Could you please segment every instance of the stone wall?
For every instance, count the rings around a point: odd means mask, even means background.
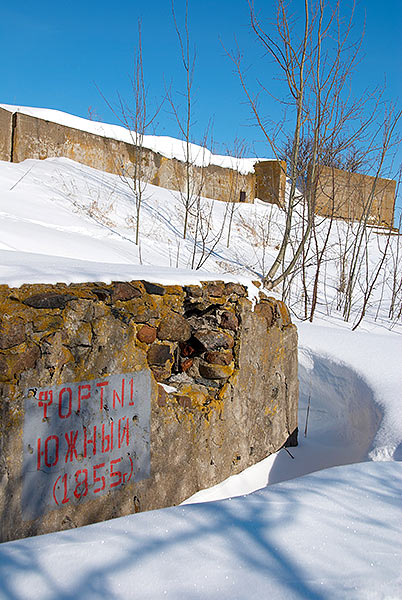
[[[253,310],[243,285],[210,281],[199,286],[163,286],[141,281],[114,284],[28,285],[15,289],[0,285],[0,409],[1,413],[0,462],[0,541],[74,527],[135,512],[178,504],[197,490],[212,485],[258,461],[287,443],[294,443],[297,435],[297,332],[282,301],[262,297]]]
[[[321,215],[352,220],[360,220],[370,204],[369,211],[369,223],[389,226],[393,226],[396,182],[389,179],[382,179],[356,173],[350,173],[336,168],[322,166],[320,170],[317,187],[316,213]]]

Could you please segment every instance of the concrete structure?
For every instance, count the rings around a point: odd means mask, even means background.
[[[0,159],[19,162],[29,158],[38,159],[63,156],[101,170],[129,177],[138,156],[136,145],[69,127],[21,113],[12,113],[0,107]],[[317,190],[316,214],[359,221],[367,205],[371,224],[391,225],[393,221],[396,183],[391,180],[375,178],[324,166],[320,168]],[[194,194],[229,202],[253,202],[255,198],[285,207],[286,165],[284,161],[258,161],[254,166],[254,173],[242,174],[233,169],[212,165],[203,168],[190,166],[191,186]],[[141,152],[141,169],[144,181],[173,190],[184,191],[186,183],[186,164],[180,160],[167,158],[152,150],[144,148]]]
[[[271,161],[261,161],[255,164],[255,174],[256,184],[255,196],[261,200],[276,204],[282,208],[285,208],[286,169],[286,161]]]
[[[393,226],[396,182],[392,180],[373,177],[344,171],[336,168],[323,166],[320,170],[317,187],[316,206],[316,213],[325,216],[358,221],[365,215],[369,215],[369,223],[378,225]]]
[[[7,161],[11,161],[12,155],[11,148],[12,136],[13,124],[12,126],[13,115],[12,113],[0,107],[0,160]]]
[[[65,529],[136,512],[178,504],[201,488],[211,486],[257,462],[286,444],[295,444],[297,437],[297,333],[283,302],[262,296],[254,311],[243,286],[234,283],[208,282],[199,287],[164,286],[138,281],[110,284],[24,285],[16,290],[0,285],[0,542]]]
[[[133,164],[136,160],[136,147],[132,144],[97,135],[20,113],[12,114],[0,108],[0,130],[4,132],[4,140],[13,140],[12,149],[9,141],[4,144],[3,159],[18,163],[28,158],[41,160],[50,157],[65,157],[98,169],[125,176],[130,176]],[[244,192],[241,199],[246,202],[253,202],[255,195],[255,174],[242,174],[234,170],[213,165],[203,168],[191,166],[192,189],[196,195],[200,190],[203,196],[224,201],[240,202],[240,192]],[[144,182],[179,191],[185,189],[186,174],[185,163],[176,159],[169,159],[149,149],[143,148],[141,152],[141,168]],[[275,163],[268,162],[265,169],[270,170]]]

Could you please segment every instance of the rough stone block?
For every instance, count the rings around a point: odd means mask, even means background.
[[[234,340],[232,336],[224,332],[208,329],[202,329],[194,333],[194,337],[202,344],[205,349],[210,351],[222,349],[228,349],[232,348],[234,344]]]
[[[273,300],[261,301],[253,312],[251,302],[243,296],[243,288],[224,287],[224,294],[210,302],[206,311],[199,312],[189,300],[192,290],[171,290],[163,295],[146,293],[143,282],[97,284],[24,285],[17,289],[0,288],[0,473],[3,482],[0,488],[0,541],[75,527],[127,514],[178,504],[201,488],[211,486],[258,461],[282,447],[297,428],[297,334],[285,308]],[[149,401],[149,426],[144,427],[143,400]],[[157,333],[182,340],[157,340]],[[237,328],[223,330],[223,322]],[[129,298],[136,288],[142,295]],[[157,381],[165,381],[169,388],[158,386]],[[149,447],[149,464],[143,460]],[[193,327],[196,333],[184,341]]]
[[[157,334],[159,339],[164,340],[186,342],[191,336],[191,327],[186,319],[182,316],[176,313],[170,312],[160,323]]]
[[[234,368],[233,363],[229,364],[230,365],[212,364],[204,361],[200,361],[199,367],[199,371],[201,376],[207,379],[227,379],[233,374]]]
[[[154,342],[156,338],[156,335],[157,331],[155,328],[148,325],[143,325],[138,332],[137,335],[138,340],[145,343],[150,344]]]

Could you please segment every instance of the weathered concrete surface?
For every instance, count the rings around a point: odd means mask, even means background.
[[[7,161],[11,161],[12,128],[12,113],[0,107],[0,160]]]
[[[281,161],[272,160],[270,161],[261,161],[255,164],[256,188],[256,197],[264,201],[276,204],[282,208],[285,207],[286,170],[286,161]]]
[[[0,108],[0,160],[10,160],[20,162],[26,159],[44,159],[50,157],[66,157],[95,168],[120,175],[129,179],[133,172],[133,164],[140,164],[143,181],[169,189],[184,192],[186,185],[186,164],[176,159],[169,159],[151,150],[139,149],[135,145],[74,129],[20,113],[15,114],[12,126],[12,113]],[[243,175],[232,169],[212,165],[202,168],[190,166],[191,189],[194,196],[198,195],[229,202],[253,202],[255,197],[285,209],[286,165],[284,161],[259,161],[254,167],[254,173]],[[321,166],[317,187],[316,214],[354,220],[360,219],[373,187],[374,178],[333,168]],[[396,181],[384,179],[377,179],[373,200],[369,209],[370,223],[380,225],[389,225],[393,223]]]
[[[365,214],[369,214],[369,223],[389,226],[393,226],[396,182],[392,180],[373,177],[356,173],[351,173],[331,167],[321,166],[318,178],[316,204],[316,213],[320,215],[357,221]]]
[[[211,281],[200,287],[163,286],[135,281],[110,284],[26,285],[18,289],[0,286],[0,402],[1,426],[0,449],[0,505],[2,541],[78,526],[134,512],[177,504],[197,490],[214,484],[254,463],[282,446],[297,428],[297,333],[282,302],[263,298],[253,311],[243,285]],[[84,405],[94,414],[101,395],[91,396],[90,389],[117,380],[116,409],[124,395],[126,404],[130,398],[130,380],[137,373],[149,378],[150,426],[150,476],[136,481],[125,467],[124,478],[116,474],[119,457],[110,456],[103,446],[101,424],[98,420],[96,453],[90,458],[91,441],[82,452],[82,436],[87,434],[78,424]],[[36,518],[27,518],[33,509],[22,496],[24,465],[35,483],[35,468],[47,471],[54,495],[48,493],[50,505]],[[30,411],[51,411],[44,405],[51,400],[54,412],[42,413],[49,435],[34,439],[37,416],[30,420],[24,408],[29,401]],[[133,458],[138,450],[134,435],[127,451]],[[113,419],[116,435],[119,415],[109,412],[109,428]],[[70,410],[76,406],[78,392],[82,402],[74,416]],[[137,413],[132,413],[130,428],[136,426]],[[54,419],[59,423],[57,433],[51,427]],[[160,385],[162,381],[170,386],[169,393]],[[74,417],[75,426],[68,426],[70,415]],[[125,392],[120,386],[124,376],[126,380]]]
[[[185,191],[186,173],[185,163],[175,159],[169,159],[151,150],[144,148],[139,150],[135,145],[71,128],[17,112],[14,137],[13,162],[20,162],[26,159],[43,159],[51,157],[65,157],[98,169],[129,178],[133,172],[133,164],[140,164],[143,181],[166,188],[179,191]],[[192,193],[219,200],[234,202],[239,202],[241,190],[245,192],[245,201],[250,202],[254,201],[255,175],[251,174],[243,175],[234,170],[210,165],[202,169],[195,166],[190,167]],[[4,130],[0,121],[0,131]]]

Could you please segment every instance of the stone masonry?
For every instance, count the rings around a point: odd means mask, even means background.
[[[0,285],[0,474],[1,541],[66,529],[135,512],[175,505],[202,488],[211,486],[251,465],[297,439],[297,333],[283,302],[262,296],[254,308],[242,284],[205,281],[201,286],[165,286],[144,281],[127,282],[43,285],[24,285],[16,290]]]

